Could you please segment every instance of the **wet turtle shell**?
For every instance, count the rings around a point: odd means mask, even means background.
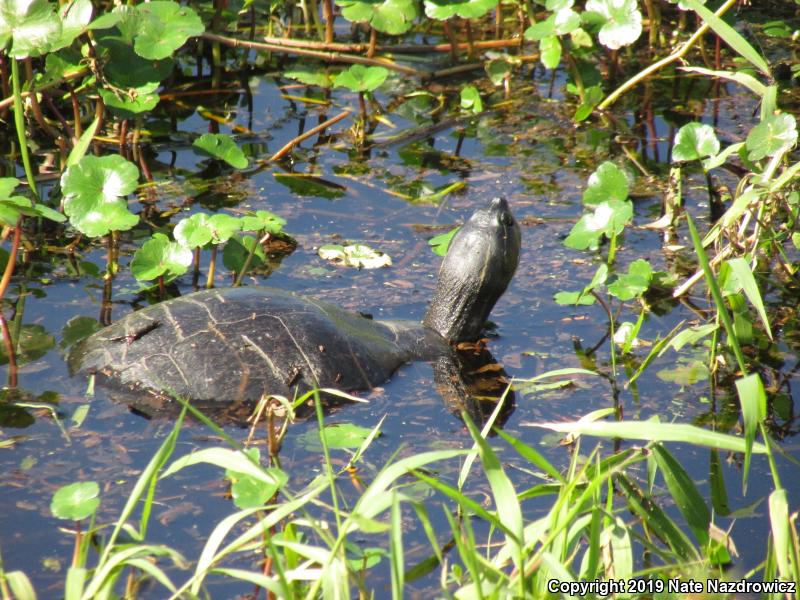
[[[205,290],[156,304],[128,315],[77,344],[70,353],[69,364],[71,373],[94,373],[128,389],[163,393],[200,401],[254,401],[267,394],[288,396],[317,387],[332,387],[345,390],[369,389],[386,381],[399,366],[410,360],[450,357],[450,342],[477,338],[492,307],[505,290],[518,264],[520,231],[504,199],[494,199],[487,208],[478,210],[454,237],[441,269],[437,290],[423,324],[400,321],[376,321],[320,301],[270,287],[247,287]]]

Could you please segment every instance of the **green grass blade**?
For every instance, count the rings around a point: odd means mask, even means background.
[[[728,45],[743,57],[750,62],[766,76],[771,77],[770,69],[762,56],[735,30],[723,20],[717,16],[704,6],[697,0],[684,0],[684,3],[697,13],[715,32]]]
[[[515,490],[511,481],[503,470],[501,463],[489,444],[481,436],[477,428],[471,420],[468,414],[464,411],[462,417],[478,447],[479,454],[494,497],[498,518],[503,523],[508,542],[517,549],[518,553],[513,559],[518,569],[522,568],[523,561],[522,550],[524,530],[521,508]]]
[[[15,570],[4,574],[7,583],[13,593],[13,597],[17,600],[36,600],[37,596],[32,584],[27,576],[23,571]]]
[[[534,423],[532,425],[549,429],[559,432],[611,438],[619,438],[631,440],[643,440],[657,442],[682,442],[737,452],[746,452],[746,446],[745,440],[739,437],[712,431],[686,424],[661,423],[652,421],[596,422],[581,421],[572,422]],[[752,448],[753,452],[760,454],[767,450],[762,443],[754,443]]]
[[[662,444],[654,444],[653,449],[655,459],[664,478],[668,488],[680,511],[701,546],[705,547],[708,542],[708,533],[711,520],[711,516],[705,501],[689,476],[681,465],[667,449]]]
[[[765,309],[762,297],[759,289],[749,265],[743,258],[734,258],[726,261],[733,271],[743,290],[746,296],[755,309],[770,339],[773,339],[768,318]]]
[[[789,520],[788,502],[786,490],[782,487],[773,491],[769,497],[769,508],[770,524],[772,535],[772,539],[774,546],[775,558],[778,568],[778,572],[782,578],[790,580],[792,575],[790,568],[789,556],[790,544],[790,533],[791,524]]]
[[[529,445],[525,444],[502,430],[497,430],[497,434],[510,444],[518,454],[558,482],[563,483],[564,479],[558,469],[554,466],[541,454]]]
[[[736,357],[739,367],[743,374],[747,374],[747,369],[742,351],[735,333],[735,330],[718,284],[690,214],[686,213],[687,222],[691,238],[708,286],[714,300],[719,315],[725,328],[728,338],[728,342],[732,349]]]
[[[627,499],[629,507],[640,517],[647,527],[684,560],[698,560],[700,555],[689,539],[658,505],[647,496],[624,475],[618,474],[616,480]]]
[[[392,599],[401,600],[403,597],[404,579],[404,560],[402,530],[403,526],[402,519],[402,514],[399,499],[396,492],[392,494],[392,501],[390,521],[391,526],[390,535],[390,563],[392,594]]]
[[[740,402],[745,433],[746,448],[743,472],[743,486],[746,491],[750,463],[751,451],[755,440],[755,436],[759,423],[766,417],[767,407],[766,393],[759,374],[755,373],[735,381],[737,392]]]

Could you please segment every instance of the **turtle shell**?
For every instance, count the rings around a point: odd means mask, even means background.
[[[69,364],[71,373],[95,373],[129,389],[155,391],[199,401],[257,401],[265,394],[282,395],[291,399],[295,393],[318,387],[333,387],[346,390],[368,389],[386,381],[399,366],[417,356],[420,345],[430,346],[431,332],[418,325],[375,321],[326,303],[273,288],[256,286],[201,291],[154,305],[130,314],[77,344],[70,353]]]

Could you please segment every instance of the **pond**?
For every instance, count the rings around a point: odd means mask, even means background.
[[[487,348],[515,382],[557,369],[586,369],[596,374],[571,376],[567,385],[532,387],[518,382],[500,422],[503,431],[542,453],[565,473],[578,450],[580,463],[598,443],[610,454],[645,442],[583,437],[580,447],[560,445],[563,436],[538,425],[575,420],[608,407],[619,420],[687,423],[741,435],[732,364],[720,365],[719,381],[711,382],[702,345],[663,352],[631,384],[627,384],[655,343],[678,326],[703,324],[715,310],[702,283],[677,300],[667,288],[648,293],[646,300],[611,304],[616,321],[636,323],[645,302],[648,308],[637,336],[641,344],[626,355],[612,352],[605,306],[561,305],[553,299],[559,292],[583,290],[604,260],[600,252],[575,251],[563,243],[585,210],[582,198],[589,176],[606,160],[624,166],[631,176],[632,223],[615,243],[620,273],[641,257],[678,284],[697,271],[697,261],[685,223],[670,238],[665,228],[645,227],[661,218],[675,133],[687,121],[711,122],[721,139],[738,142],[758,121],[758,103],[740,87],[668,75],[632,92],[607,122],[577,125],[561,91],[565,79],[530,61],[515,74],[508,99],[496,92],[491,109],[468,117],[439,116],[430,97],[407,97],[418,85],[394,73],[376,94],[371,108],[385,110],[371,147],[360,152],[348,141],[349,118],[294,148],[291,160],[271,164],[265,159],[303,132],[357,103],[355,94],[338,90],[320,97],[267,69],[248,69],[229,79],[230,88],[201,96],[212,82],[187,75],[179,86],[186,94],[163,103],[150,126],[158,135],[144,157],[151,180],[131,206],[143,223],[119,236],[121,271],[113,278],[110,311],[103,304],[106,249],[100,241],[65,259],[64,247],[27,248],[24,267],[6,295],[10,327],[19,333],[18,370],[9,368],[8,353],[3,354],[7,385],[0,409],[0,459],[5,476],[0,484],[0,545],[5,570],[24,570],[42,598],[60,596],[73,549],[72,522],[55,520],[50,511],[51,496],[60,486],[79,481],[98,481],[102,496],[95,523],[115,523],[139,477],[173,428],[171,418],[144,416],[98,385],[88,397],[86,377],[70,377],[65,361],[70,345],[91,319],[106,323],[159,300],[158,288],[137,283],[128,269],[134,250],[153,234],[191,214],[267,210],[286,220],[283,230],[297,243],[274,248],[269,262],[245,276],[243,285],[267,285],[308,295],[378,319],[421,320],[434,290],[440,261],[427,241],[451,229],[495,196],[506,198],[522,230],[522,250],[516,276],[492,313]],[[358,394],[365,402],[339,404],[326,410],[326,424],[347,423],[381,430],[358,463],[339,478],[340,504],[349,511],[384,464],[427,451],[470,449],[474,439],[460,416],[453,413],[437,391],[431,364],[417,361],[402,367],[383,386]],[[667,444],[704,497],[720,501],[719,481],[728,513],[714,516],[715,528],[732,533],[731,579],[743,578],[764,559],[770,534],[767,497],[774,489],[766,456],[753,455],[746,492],[742,490],[743,455],[684,443]],[[797,355],[796,283],[764,279],[775,341],[757,332],[747,354],[757,358],[770,395],[769,430],[787,456],[776,456],[791,509],[800,503],[800,488],[793,476]],[[147,534],[147,543],[167,545],[194,563],[216,525],[235,511],[224,470],[201,463],[159,481]],[[291,423],[277,455],[295,493],[325,471],[314,416]],[[193,152],[187,140],[210,130],[231,131],[249,159],[249,167],[237,170]],[[336,266],[318,256],[321,245],[364,243],[391,256],[392,266],[374,269]],[[431,543],[412,502],[401,508],[406,569],[431,559]],[[425,504],[438,542],[445,547],[453,536],[442,506],[447,497],[407,476],[402,492]],[[547,480],[494,433],[488,438],[518,493]],[[712,225],[704,173],[690,170],[684,177],[683,202],[703,233]],[[214,431],[191,419],[184,425],[172,459],[227,443]],[[420,569],[406,584],[410,597],[428,597],[440,591],[441,568]],[[190,271],[169,284],[169,295],[186,294],[204,285],[210,253],[203,250],[199,280]],[[253,585],[218,576],[207,581],[210,597],[232,597],[252,592]],[[464,489],[487,508],[492,506],[492,487],[476,465]],[[428,465],[427,475],[455,486],[464,457]],[[379,597],[392,588],[389,560],[385,557],[368,575],[370,589]],[[533,493],[522,505],[526,522],[547,515],[554,498]],[[447,95],[472,80],[467,74],[430,86]],[[223,421],[223,432],[242,444],[249,438],[248,427]],[[660,480],[655,487],[667,513],[680,521],[680,513]],[[259,570],[258,553],[239,555],[226,566]],[[365,532],[351,541],[363,550],[386,544]],[[352,451],[333,448],[333,468],[346,468]],[[146,582],[138,597],[164,597],[164,589]],[[219,267],[214,283],[218,288],[232,285],[231,272]],[[628,472],[646,488],[648,470],[643,462]],[[249,443],[267,455],[263,426]],[[487,524],[476,518],[470,521],[481,541],[489,534]],[[188,572],[170,565],[169,575],[182,582]],[[735,186],[736,175],[723,171],[717,177]],[[449,186],[454,190],[432,201],[430,195]],[[634,530],[631,514],[615,514]],[[625,160],[635,151],[641,167]],[[448,560],[458,562],[451,541]]]

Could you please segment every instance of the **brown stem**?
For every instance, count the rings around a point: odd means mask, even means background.
[[[443,23],[444,32],[450,42],[450,48],[451,56],[454,61],[458,59],[458,49],[459,45],[450,25],[450,21],[446,19]]]
[[[374,27],[370,26],[370,37],[369,44],[366,56],[369,58],[373,58],[375,54],[376,50],[377,40],[377,31]]]
[[[8,363],[9,367],[8,372],[8,385],[11,389],[17,387],[18,379],[18,370],[13,340],[11,336],[7,322],[4,316],[0,312],[0,329],[8,358]]]
[[[112,285],[113,279],[110,277],[106,277],[104,281],[102,301],[99,321],[102,325],[107,326],[111,323],[112,310],[113,306],[111,302],[112,290]]]
[[[79,567],[81,541],[82,537],[80,522],[76,520],[75,525],[75,541],[73,549],[72,563],[72,567]]]
[[[296,137],[285,145],[269,159],[270,162],[274,162],[280,159],[286,154],[295,146],[305,140],[322,131],[345,118],[351,113],[346,110],[338,115],[316,126],[304,133]]]
[[[201,248],[197,247],[194,251],[193,264],[193,269],[192,286],[197,290],[199,280],[200,270],[200,266]]]
[[[120,127],[119,138],[119,153],[123,158],[127,158],[126,146],[128,131],[129,123],[129,119],[123,119]]]
[[[365,100],[364,92],[359,92],[358,98],[359,100],[359,104],[360,116],[362,123],[366,125],[367,117],[367,110]]]
[[[211,249],[211,254],[206,283],[206,288],[209,289],[214,288],[215,269],[218,246],[214,244]]]
[[[502,37],[502,27],[503,23],[502,6],[502,1],[498,1],[497,6],[495,12],[495,28],[494,37],[498,39]]]
[[[470,59],[474,59],[475,51],[474,42],[472,29],[471,27],[471,23],[469,19],[464,19],[464,26],[467,39],[468,47],[468,56]]]
[[[325,23],[325,43],[331,43],[334,41],[334,19],[333,4],[332,0],[323,0],[322,8],[323,16]]]
[[[38,88],[39,91],[49,89],[57,86],[66,81],[83,77],[89,72],[89,69],[87,68],[67,75],[62,79],[51,82]],[[11,97],[4,91],[5,98],[0,103],[0,112],[12,106],[14,101],[13,96]],[[27,98],[31,96],[31,91],[23,91],[21,95],[23,99]]]
[[[275,46],[337,52],[354,53],[358,54],[368,52],[369,44],[328,43],[310,40],[269,37],[262,37],[263,43]],[[423,54],[433,52],[450,52],[453,48],[451,42],[433,45],[425,44],[410,44],[376,45],[375,52],[395,54]],[[476,49],[485,49],[515,47],[520,47],[520,41],[516,39],[493,39],[495,40],[474,41],[472,46]],[[469,49],[467,42],[457,44],[457,48],[461,50]],[[161,100],[166,96],[161,94]]]
[[[28,98],[33,116],[37,123],[51,138],[56,139],[59,134],[45,119],[40,106],[37,95],[34,91],[33,83],[34,77],[32,63],[30,58],[26,58],[24,62],[26,74],[26,79],[30,84],[30,88],[31,94]]]
[[[390,60],[375,58],[369,58],[335,52],[325,52],[264,43],[254,42],[222,36],[205,32],[201,37],[208,40],[234,47],[241,47],[272,52],[290,54],[315,58],[327,62],[340,62],[350,64],[360,64],[374,66],[382,66],[388,69],[401,73],[418,77],[421,73],[415,69],[397,64]]]
[[[11,248],[9,254],[8,261],[1,280],[0,278],[0,298],[3,298],[10,282],[15,267],[18,250],[20,245],[22,226],[22,217],[19,217],[15,228],[14,229],[14,235]]]

